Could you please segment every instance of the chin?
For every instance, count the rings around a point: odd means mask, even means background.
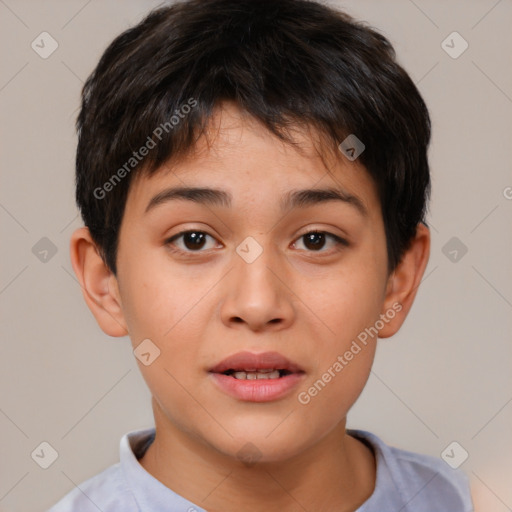
[[[258,463],[277,463],[284,462],[300,454],[314,443],[314,437],[306,434],[303,429],[297,428],[291,429],[278,426],[279,422],[272,423],[256,426],[247,424],[245,428],[228,430],[234,437],[212,440],[206,440],[208,444],[227,457],[234,459],[248,466]]]

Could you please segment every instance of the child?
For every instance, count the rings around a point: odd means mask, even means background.
[[[425,221],[430,185],[427,150],[431,135],[428,110],[408,74],[396,63],[391,43],[374,30],[320,3],[303,0],[191,0],[158,9],[114,40],[85,84],[77,125],[79,136],[76,163],[76,197],[85,225],[71,236],[71,260],[87,303],[104,333],[118,338],[129,334],[140,369],[151,393],[156,428],[128,433],[121,439],[120,462],[79,485],[50,511],[251,511],[468,512],[472,509],[467,478],[440,459],[388,446],[372,432],[346,429],[346,417],[368,380],[378,339],[396,334],[410,310],[429,258],[430,236]]]

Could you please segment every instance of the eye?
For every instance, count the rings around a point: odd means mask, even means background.
[[[164,242],[168,245],[178,245],[173,242],[183,237],[183,243],[182,247],[178,247],[177,249],[173,248],[171,249],[180,252],[204,252],[200,250],[203,249],[206,244],[207,238],[215,239],[205,232],[197,230],[189,230],[187,231],[183,231],[175,235]]]
[[[207,246],[207,238],[214,240],[216,239],[204,231],[196,230],[189,230],[178,233],[165,241],[166,245],[170,246],[172,251],[184,253],[205,252],[201,250]],[[317,230],[313,230],[300,236],[297,240],[305,240],[304,245],[308,252],[330,252],[327,250],[321,250],[326,244],[326,240],[331,240],[335,250],[341,246],[350,246],[346,240],[331,233]],[[176,241],[182,239],[182,243],[177,245]],[[297,245],[294,242],[294,247]]]
[[[349,246],[348,241],[331,233],[326,232],[324,231],[314,230],[303,234],[296,240],[305,240],[304,244],[308,250],[308,252],[330,252],[320,250],[325,246],[325,242],[329,239],[333,241],[334,248],[335,250],[340,248],[340,246]]]

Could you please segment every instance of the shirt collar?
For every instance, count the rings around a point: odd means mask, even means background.
[[[120,461],[123,474],[140,510],[146,512],[156,510],[163,512],[207,512],[195,504],[187,500],[167,487],[145,470],[138,460],[143,454],[154,439],[155,433],[155,427],[129,432],[123,436],[120,443]],[[391,507],[389,510],[405,506],[393,480],[386,459],[390,456],[386,453],[388,447],[374,434],[362,430],[348,429],[348,434],[363,442],[373,450],[376,460],[376,480],[374,492],[360,507],[356,512],[371,512],[380,510],[382,506]]]
[[[141,456],[154,439],[155,433],[155,427],[147,429],[129,432],[122,437],[120,444],[120,461],[123,474],[140,510],[144,512],[156,511],[163,512],[207,512],[176,493],[167,487],[145,470],[136,457]]]
[[[376,478],[374,491],[368,499],[358,508],[356,512],[378,512],[383,509],[388,510],[401,510],[406,511],[404,502],[393,478],[388,462],[392,457],[389,452],[389,448],[379,437],[372,433],[363,430],[347,429],[346,433],[361,441],[371,448],[374,454],[376,463]]]

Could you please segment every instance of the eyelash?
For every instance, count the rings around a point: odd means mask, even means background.
[[[207,250],[201,250],[195,251],[179,249],[173,246],[173,242],[188,233],[200,233],[215,238],[204,231],[189,229],[190,230],[181,231],[165,241],[165,245],[167,245],[172,252],[183,254],[191,257],[201,252],[207,252]],[[299,236],[296,240],[298,240],[310,234],[323,234],[335,241],[338,247],[334,250],[340,250],[344,247],[348,247],[350,245],[347,240],[326,231],[316,230],[311,230]],[[322,254],[332,252],[323,250],[315,251],[308,250],[305,252]]]

